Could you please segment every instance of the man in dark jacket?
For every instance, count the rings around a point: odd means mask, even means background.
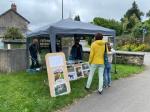
[[[32,63],[30,67],[32,69],[38,68],[40,66],[38,60],[38,40],[37,39],[33,39],[32,43],[29,47],[30,55],[31,55],[31,59]]]
[[[83,52],[82,45],[79,44],[80,40],[81,39],[75,39],[75,43],[72,47],[71,51],[70,55],[71,54],[70,58],[72,59],[70,60],[82,60],[83,56]]]

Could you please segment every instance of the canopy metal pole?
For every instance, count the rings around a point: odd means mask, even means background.
[[[114,73],[117,74],[117,70],[116,59],[116,53],[115,51],[114,58],[115,64],[115,68]],[[116,35],[114,35],[113,38],[114,46],[116,52],[116,37],[115,39]]]
[[[63,18],[63,0],[62,1],[62,20]]]

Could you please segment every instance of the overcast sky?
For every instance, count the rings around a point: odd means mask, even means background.
[[[128,9],[131,8],[132,4],[134,0],[64,0],[64,18],[67,18],[71,15],[73,18],[76,15],[80,15],[81,21],[87,22],[91,22],[92,21],[94,17],[101,17],[109,19],[115,19],[119,21],[123,16]],[[39,27],[48,23],[50,24],[59,20],[61,20],[61,4],[62,0],[0,0],[0,14],[10,9],[11,2],[16,3],[17,7],[17,11],[23,16],[30,21],[30,23],[29,27],[31,30]],[[141,11],[145,12],[144,13],[148,12],[149,9],[150,11],[150,1],[148,0],[135,0],[137,3]]]

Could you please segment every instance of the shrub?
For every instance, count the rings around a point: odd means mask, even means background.
[[[119,49],[121,50],[126,51],[148,51],[146,52],[150,51],[150,45],[146,44],[127,44],[123,46]]]
[[[14,27],[9,27],[11,28],[8,28],[6,32],[4,34],[4,39],[23,39],[24,37],[20,30],[19,29]]]
[[[150,52],[150,45],[146,44],[144,51],[146,52]]]
[[[144,50],[146,47],[146,45],[144,44],[142,44],[133,49],[133,51],[144,51]]]

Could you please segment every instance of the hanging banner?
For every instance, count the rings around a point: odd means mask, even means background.
[[[64,95],[70,93],[71,89],[70,90],[70,85],[69,81],[67,68],[66,63],[65,57],[64,53],[48,53],[48,55],[47,53],[45,57],[46,59],[46,63],[48,76],[50,91],[51,96],[54,97],[61,95]]]

